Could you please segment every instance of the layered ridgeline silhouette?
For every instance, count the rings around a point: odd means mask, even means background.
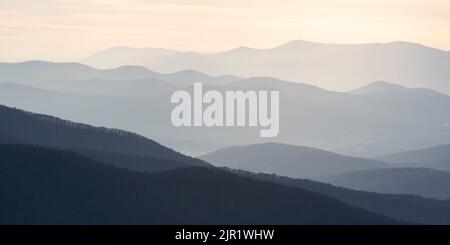
[[[403,152],[395,153],[382,156],[375,158],[383,161],[390,162],[399,166],[418,166],[432,168],[441,170],[450,171],[450,144],[446,144],[432,147],[424,149],[407,151]]]
[[[409,194],[387,194],[364,191],[359,191],[310,180],[304,179],[296,179],[272,174],[254,173],[246,171],[231,169],[226,169],[228,171],[256,179],[295,187],[326,195],[332,197],[336,198],[350,205],[358,207],[380,214],[409,222],[415,224],[450,224],[450,200],[445,200],[431,199]]]
[[[50,116],[28,112],[3,106],[0,107],[0,142],[13,143],[24,143],[71,150],[100,161],[104,161],[131,169],[136,170],[161,171],[180,167],[193,166],[210,166],[206,162],[186,156],[161,145],[154,141],[133,133],[121,130],[96,127],[64,120]]]
[[[41,115],[10,108],[3,107],[2,118],[10,117],[15,120],[8,120],[8,124],[0,131],[1,173],[1,186],[18,188],[1,188],[3,200],[1,204],[4,223],[72,223],[174,223],[175,216],[168,215],[168,219],[161,218],[160,214],[135,219],[133,210],[139,206],[136,212],[141,212],[144,204],[148,208],[154,208],[160,212],[169,212],[165,208],[182,208],[192,210],[183,215],[176,212],[176,223],[237,223],[243,220],[256,223],[270,219],[274,222],[289,223],[295,218],[295,223],[329,223],[328,218],[321,217],[321,211],[306,209],[315,216],[307,215],[297,219],[293,212],[289,219],[284,219],[286,213],[278,207],[265,208],[272,203],[257,205],[261,202],[266,202],[271,195],[261,199],[267,188],[265,185],[251,190],[244,189],[246,197],[242,197],[240,192],[233,196],[229,196],[234,188],[242,190],[242,185],[248,185],[247,180],[242,179],[237,186],[228,182],[228,177],[219,180],[223,170],[208,171],[194,170],[180,171],[191,165],[189,157],[181,161],[173,159],[172,152],[168,151],[166,158],[160,154],[159,158],[138,156],[114,152],[73,149],[77,154],[66,151],[32,146],[23,140],[8,135],[25,135],[19,131],[44,131],[51,138],[55,138],[55,133],[67,137],[61,144],[78,141],[79,137],[65,131],[75,127],[81,137],[94,129],[100,133],[93,133],[89,140],[98,143],[100,147],[107,147],[109,143],[94,138],[105,138],[104,132],[112,142],[116,136],[110,136],[111,132],[102,128],[95,128]],[[307,190],[335,198],[352,206],[411,223],[436,224],[450,224],[450,202],[434,200],[409,195],[392,195],[355,191],[313,181],[238,171],[232,172],[247,177],[302,189],[301,193]],[[120,187],[109,181],[116,181],[115,177],[106,178],[101,174],[97,180],[97,173],[105,171],[105,175],[114,176],[119,172],[139,182],[137,189],[145,187],[137,176],[145,175],[149,182],[156,176],[167,178],[159,175],[148,175],[135,172],[129,172],[124,169],[105,165],[117,165],[133,170],[141,170],[147,172],[159,172],[165,169],[181,169],[176,176],[157,183],[153,182],[151,187],[165,193],[155,198],[144,193],[145,197],[139,195],[148,188],[124,195],[122,191],[127,188],[134,191],[125,179],[117,177],[117,181],[127,183]],[[213,208],[217,200],[224,201],[228,200],[234,204],[227,202],[221,207],[228,210],[226,214],[230,218],[223,218],[224,212],[210,216],[199,214],[199,219],[192,218],[202,210],[190,209],[186,206],[173,206],[180,201],[184,203],[200,192],[208,193],[201,198],[211,198],[209,205]],[[264,208],[264,218],[257,218],[255,212],[243,218],[234,219],[236,212],[241,216],[243,211],[251,206],[253,201],[255,206]],[[192,182],[201,186],[189,186],[185,193],[164,189],[165,185],[180,188]],[[160,210],[162,203],[146,204],[150,197],[154,200],[173,200]],[[331,223],[354,223],[342,215]],[[291,201],[291,196],[277,196],[278,202]],[[235,208],[235,203],[246,203],[239,209],[233,210],[226,205],[231,204]],[[309,198],[301,194],[297,194],[303,199],[301,205],[310,204]],[[128,203],[129,195],[135,195],[132,202],[141,201],[145,204]],[[283,187],[277,187],[277,192],[285,193]],[[337,212],[341,212],[341,208],[328,207]],[[236,179],[236,175],[224,174],[232,179]],[[74,212],[82,212],[81,216],[75,217]],[[54,133],[47,129],[43,125],[56,130]],[[216,182],[221,180],[229,189]],[[78,185],[82,189],[70,190]],[[58,123],[71,127],[59,127]],[[118,198],[126,202],[117,203]],[[33,137],[27,136],[30,141],[34,141]],[[86,201],[91,199],[96,198],[94,202]],[[326,213],[330,218],[335,215]],[[101,163],[91,159],[100,159]],[[63,190],[61,186],[70,186]],[[117,211],[118,204],[122,210]],[[223,197],[220,191],[225,191]],[[198,204],[191,200],[194,206]],[[256,212],[263,212],[257,208]]]
[[[309,147],[272,143],[229,147],[198,157],[217,166],[219,166],[256,172],[268,173],[295,178],[307,178],[329,183],[338,186],[359,190],[383,193],[402,194],[413,194],[431,198],[450,199],[449,189],[450,183],[450,172],[443,171],[427,168],[405,168],[401,165],[368,159],[351,157]]]
[[[390,169],[379,169],[363,170],[323,177],[318,180],[330,183],[337,186],[341,186],[357,190],[363,190],[372,192],[402,194],[410,194],[419,195],[425,197],[443,199],[450,199],[450,172],[443,171],[427,168],[394,168]]]
[[[187,168],[159,173],[134,172],[91,160],[69,152],[33,146],[0,144],[0,154],[2,159],[0,163],[0,190],[0,224],[7,224],[229,224],[400,224],[398,221],[348,205],[327,196],[300,189],[239,176],[225,171],[209,168]]]
[[[0,73],[0,88],[0,103],[7,105],[90,124],[123,129],[138,133],[181,151],[197,155],[228,146],[262,142],[258,130],[246,128],[199,128],[173,127],[170,120],[170,114],[174,106],[169,100],[175,89],[186,89],[190,91],[190,83],[197,81],[204,82],[204,90],[280,90],[280,133],[273,141],[299,145],[307,145],[349,155],[372,157],[412,149],[423,148],[447,143],[450,136],[450,96],[426,89],[407,88],[384,82],[376,82],[362,88],[345,93],[328,91],[309,85],[289,82],[267,77],[258,77],[243,79],[231,76],[213,77],[193,71],[187,71],[171,74],[155,73],[144,68],[124,67],[112,70],[98,70],[78,64],[34,62],[12,64],[0,64],[7,73]],[[81,75],[77,74],[80,66],[88,70]],[[109,73],[121,73],[111,80]],[[52,70],[59,71],[53,76],[48,74]],[[132,74],[128,69],[137,70],[136,74]],[[23,75],[29,73],[35,74],[32,76]]]
[[[97,69],[78,63],[58,63],[38,61],[26,61],[28,62],[14,63],[1,63],[0,68],[0,76],[3,81],[18,82],[32,82],[37,80],[41,81],[45,81],[63,79],[80,80],[95,79],[118,80],[116,81],[125,80],[130,80],[141,79],[150,77],[155,73],[143,67],[127,65],[112,69]]]
[[[365,169],[384,168],[389,168],[393,166],[387,163],[369,159],[350,157],[310,147],[289,145],[276,143],[266,143],[260,144],[230,147],[218,150],[199,157],[200,158],[217,166],[221,166],[255,172],[270,173],[296,178],[318,178],[323,176]]]
[[[419,44],[404,42],[361,44],[331,44],[317,43],[300,40],[295,40],[274,48],[264,49],[257,49],[242,47],[223,52],[212,53],[179,52],[174,50],[144,49],[118,47],[100,51],[82,60],[81,62],[96,67],[117,67],[123,65],[140,65],[163,72],[173,72],[186,69],[192,69],[214,75],[233,74],[246,77],[255,76],[270,76],[293,81],[300,81],[330,89],[350,89],[361,86],[370,81],[379,80],[387,80],[407,86],[430,88],[450,94],[450,86],[448,79],[450,72],[450,52],[424,46]]]
[[[211,76],[192,70],[186,70],[165,74],[155,72],[140,66],[131,66],[127,65],[112,69],[97,69],[78,63],[59,63],[40,61],[29,61],[18,63],[0,63],[0,82],[5,83],[18,83],[46,89],[66,92],[109,95],[117,95],[136,96],[153,95],[163,91],[169,91],[184,87],[196,82],[201,82],[207,84],[223,84],[234,81],[241,80],[242,78],[229,75],[223,76]]]

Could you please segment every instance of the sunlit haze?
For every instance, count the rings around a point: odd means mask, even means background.
[[[279,45],[291,40],[298,39],[331,43],[356,43],[385,42],[401,40],[419,43],[446,50],[450,50],[450,1],[408,0],[343,0],[339,1],[319,0],[264,0],[246,1],[230,0],[226,1],[208,0],[183,1],[179,0],[152,1],[136,0],[46,0],[37,1],[15,0],[1,0],[0,5],[0,60],[5,61],[15,61],[32,59],[59,60],[77,60],[99,50],[115,46],[146,47],[164,48],[188,51],[212,52],[230,49],[240,46],[248,46],[258,48],[267,48]]]

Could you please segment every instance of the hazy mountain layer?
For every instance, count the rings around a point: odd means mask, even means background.
[[[321,178],[321,180],[335,185],[353,189],[373,192],[399,194],[410,194],[419,195],[424,197],[444,199],[450,199],[450,172],[442,171],[426,168],[395,168],[391,169],[380,169],[364,170],[352,172]]]
[[[297,178],[317,178],[318,176],[334,174],[364,169],[369,169],[385,167],[391,167],[387,163],[361,158],[348,157],[330,152],[309,147],[270,143],[254,145],[240,146],[225,148],[199,157],[211,163],[216,166],[223,166],[255,172],[270,173]]]
[[[173,72],[188,69],[192,69],[206,73],[216,75],[231,74],[244,77],[259,76],[270,76],[282,79],[308,83],[334,90],[349,90],[375,80],[384,80],[389,81],[407,86],[431,88],[449,94],[450,88],[448,81],[450,74],[450,52],[424,46],[419,44],[404,42],[360,44],[333,44],[317,43],[300,40],[295,40],[271,49],[254,49],[246,47],[242,47],[219,53],[202,53],[173,51],[158,55],[154,55],[155,49],[114,48],[101,51],[88,57],[80,62],[97,67],[116,67],[127,64],[145,66],[151,69],[162,72]],[[143,52],[136,56],[135,54],[139,51]]]
[[[401,166],[419,166],[432,168],[450,171],[450,144],[446,144],[432,147],[424,149],[408,151],[391,154],[379,157],[377,159],[397,164]]]
[[[289,82],[268,77],[257,77],[238,80],[234,77],[209,77],[193,71],[186,71],[175,74],[153,74],[155,77],[138,80],[73,80],[29,81],[24,83],[42,87],[51,87],[60,91],[44,90],[17,84],[0,84],[0,103],[28,110],[52,115],[94,125],[99,125],[133,131],[189,154],[198,155],[231,145],[239,145],[265,142],[259,136],[259,127],[216,127],[174,128],[170,120],[172,109],[176,106],[169,101],[174,90],[182,88],[192,92],[192,87],[187,85],[197,77],[205,77],[204,91],[212,89],[222,92],[229,90],[280,90],[280,131],[278,136],[269,140],[289,144],[306,145],[354,156],[372,157],[389,153],[449,143],[450,133],[450,97],[428,89],[408,88],[384,82],[376,82],[348,93],[327,91],[314,86]],[[60,69],[58,63],[51,63],[54,70]],[[25,66],[22,62],[17,67]]]

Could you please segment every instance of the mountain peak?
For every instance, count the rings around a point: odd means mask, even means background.
[[[301,39],[295,39],[297,40],[292,40],[282,44],[274,48],[285,47],[295,46],[304,45],[310,45],[321,44],[321,43],[309,41]]]
[[[391,83],[384,81],[376,81],[364,86],[350,91],[350,93],[362,95],[373,94],[388,92],[399,92],[412,94],[426,96],[433,96],[448,97],[448,95],[441,93],[431,89],[418,87],[407,87],[397,84]]]
[[[237,54],[253,52],[257,51],[260,49],[252,48],[251,48],[247,46],[242,46],[235,48],[226,51],[220,52],[223,54]]]
[[[404,86],[384,81],[375,81],[371,83],[369,83],[369,84],[359,88],[350,91],[350,93],[359,94],[363,95],[364,94],[369,94],[381,92],[396,90],[400,90],[409,89],[405,87]]]
[[[236,169],[240,169],[248,171],[270,173],[297,178],[315,178],[322,176],[358,170],[390,167],[390,164],[378,161],[367,159],[351,157],[312,147],[286,144],[280,143],[267,142],[267,143],[226,147],[202,156],[200,158],[214,165]]]

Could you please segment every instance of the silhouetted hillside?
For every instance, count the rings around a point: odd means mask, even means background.
[[[27,143],[22,140],[11,136],[4,133],[0,133],[0,144],[23,144]]]
[[[37,114],[2,106],[0,106],[0,132],[16,138],[24,140],[28,143],[56,148],[71,149],[81,149],[90,150],[83,153],[88,156],[90,152],[94,152],[93,157],[99,160],[107,161],[111,159],[112,153],[116,154],[124,154],[119,157],[114,157],[117,159],[122,158],[126,155],[134,155],[142,161],[144,157],[176,160],[177,164],[184,163],[186,167],[190,165],[203,166],[210,165],[203,161],[183,155],[142,136],[122,130],[96,127],[64,120],[46,115]],[[97,153],[102,152],[111,153],[110,155]],[[102,155],[106,159],[101,159]]]
[[[223,166],[256,172],[271,173],[297,178],[299,177],[304,178],[314,178],[323,175],[327,175],[347,172],[356,170],[389,167],[387,163],[361,158],[349,157],[326,151],[309,147],[274,143],[265,143],[253,145],[229,147],[201,156],[200,158],[217,166]]]
[[[410,194],[419,195],[424,197],[444,199],[450,199],[450,172],[442,171],[426,168],[394,168],[390,169],[378,169],[364,170],[329,176],[324,177],[321,180],[335,185],[353,189],[374,192],[398,194]]]
[[[363,191],[358,191],[341,187],[337,187],[329,184],[303,179],[296,179],[270,174],[257,174],[239,170],[228,170],[244,176],[258,179],[264,181],[268,181],[295,187],[326,195],[340,200],[350,205],[374,212],[380,214],[413,223],[450,225],[450,201],[439,200],[426,198],[414,195],[396,194],[385,194]]]
[[[174,170],[156,174],[141,172],[134,172],[93,161],[69,152],[31,146],[7,145],[0,145],[0,224],[7,224],[396,224],[396,221],[348,205],[326,196],[307,191],[243,177],[224,171],[211,168],[190,168]]]
[[[74,152],[91,159],[103,162],[117,166],[126,168],[130,170],[143,171],[155,172],[159,172],[189,166],[186,162],[170,159],[159,157],[160,158],[155,157],[134,155],[119,153],[100,151],[89,150],[83,149],[70,149],[70,151]]]

